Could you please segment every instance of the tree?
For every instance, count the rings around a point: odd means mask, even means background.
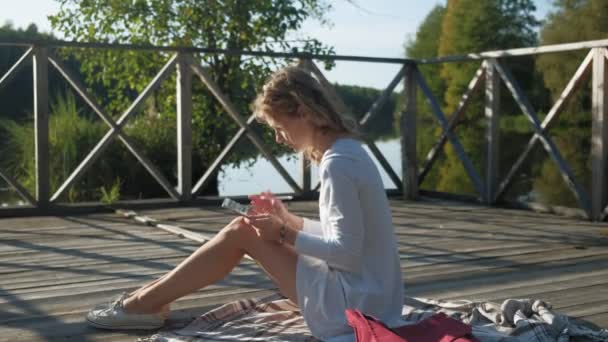
[[[440,5],[436,5],[429,13],[418,28],[414,39],[408,40],[405,45],[405,54],[407,58],[419,59],[437,57],[439,54],[439,42],[441,34],[443,20],[446,10],[444,6]],[[445,87],[443,80],[439,77],[439,73],[441,66],[440,64],[431,64],[424,69],[424,76],[429,86],[438,97],[441,100]]]
[[[25,66],[20,71],[10,83],[0,91],[0,103],[2,103],[0,110],[0,118],[16,119],[22,121],[29,118],[33,107],[32,72],[31,67]],[[16,28],[9,22],[0,27],[0,41],[11,41],[19,39],[43,39],[51,37],[47,34],[38,32],[38,27],[34,24],[30,24],[26,29]],[[0,48],[0,77],[10,69],[13,65],[24,53],[27,48],[21,47],[11,47],[9,46]],[[56,85],[56,78],[51,78],[50,83]]]
[[[549,14],[540,33],[540,41],[542,45],[556,44],[598,39],[605,39],[608,34],[608,2],[601,0],[557,0],[554,4],[556,10]],[[588,51],[577,51],[577,52],[541,55],[538,59],[538,66],[543,76],[546,86],[550,91],[554,100],[558,98],[563,89],[578,67]],[[570,102],[569,109],[576,108],[580,110],[581,105],[585,111],[590,111],[590,92],[586,89],[581,89],[574,100]]]
[[[242,0],[208,1],[203,5],[196,0],[136,0],[127,2],[119,0],[94,0],[88,1],[58,0],[61,5],[59,12],[50,17],[53,28],[59,30],[69,39],[79,41],[203,47],[242,50],[272,50],[276,49],[317,53],[333,53],[332,49],[313,39],[287,40],[288,35],[298,30],[304,21],[310,18],[318,19],[324,25],[327,21],[323,14],[331,7],[325,0],[301,0],[295,1],[273,0],[251,1]],[[97,96],[99,101],[115,116],[126,109],[132,98],[142,90],[167,59],[167,54],[139,51],[84,49],[70,49],[67,53],[81,63],[86,83]],[[266,58],[235,55],[206,54],[194,56],[199,62],[208,68],[214,80],[242,113],[247,113],[249,104],[261,84],[272,69],[283,62]],[[194,148],[194,168],[200,175],[218,154],[238,128],[215,99],[198,82],[194,82],[194,110],[193,127],[195,135],[204,136]],[[147,104],[146,111],[149,116],[175,116],[174,77],[162,87]],[[175,165],[162,165],[165,175],[174,176]],[[210,192],[217,192],[213,183]],[[266,139],[271,134],[266,130]]]
[[[568,103],[550,132],[558,148],[574,173],[577,180],[589,188],[591,182],[590,153],[591,146],[589,137],[591,130],[591,93],[589,87],[580,87]],[[601,0],[559,0],[554,3],[555,9],[548,17],[540,33],[541,44],[546,45],[598,39],[604,39],[608,34],[608,2]],[[588,50],[574,52],[542,55],[538,57],[538,66],[543,76],[546,87],[550,90],[553,100],[557,99],[585,56]],[[561,176],[551,160],[547,158],[542,164],[540,174],[534,182],[534,189],[542,200],[550,203],[571,206],[579,206],[570,190],[560,178]]]
[[[531,0],[448,0],[439,43],[439,55],[444,56],[499,49],[504,49],[534,45],[537,37],[533,29],[540,23],[533,17],[535,6]],[[482,115],[482,97],[477,95],[475,100],[470,103],[465,114],[461,118],[457,132],[465,151],[470,155],[474,165],[483,174],[484,131],[485,124],[479,119]],[[441,72],[441,77],[446,85],[444,112],[448,115],[456,109],[460,99],[475,71],[480,66],[476,63],[444,63]],[[445,162],[440,172],[438,190],[465,193],[473,191],[473,187],[451,145],[447,145]],[[515,67],[513,71],[517,76],[520,72]],[[528,75],[532,69],[528,65]],[[522,85],[528,83],[521,80]]]
[[[441,35],[443,19],[447,8],[437,4],[429,13],[418,28],[414,39],[408,40],[405,45],[405,54],[407,58],[418,59],[436,57],[439,55],[439,42]],[[426,98],[419,90],[417,93],[417,120],[416,124],[418,132],[417,137],[417,156],[418,160],[424,160],[429,151],[441,134],[441,130],[436,123],[435,117],[429,106],[425,105]],[[419,70],[424,77],[429,87],[439,103],[443,103],[445,90],[446,86],[444,81],[440,76],[442,64],[431,64],[427,65],[420,65]],[[424,184],[426,186],[435,187],[438,175],[436,166],[430,174],[426,176]],[[396,127],[399,127],[400,117],[395,122]],[[404,101],[405,96],[401,96],[399,100]],[[404,108],[401,104],[396,108]]]
[[[381,91],[374,88],[334,84],[338,96],[343,100],[349,111],[357,120],[361,120],[380,95]],[[375,117],[366,124],[364,134],[373,139],[384,139],[394,137],[395,133],[393,123],[394,122],[395,106],[397,96],[394,94],[391,95],[384,105],[379,109]]]

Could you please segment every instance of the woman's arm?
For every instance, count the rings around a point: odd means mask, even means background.
[[[295,250],[299,253],[309,255],[326,261],[330,266],[341,269],[356,272],[360,269],[364,239],[364,231],[363,218],[359,196],[359,190],[353,178],[351,161],[342,159],[327,160],[322,172],[321,205],[324,211],[323,218],[327,220],[326,224],[328,229],[325,237],[304,231],[298,232],[294,239]]]
[[[303,230],[312,234],[322,236],[322,230],[320,222],[302,217],[294,214],[290,212],[282,201],[271,193],[269,192],[262,192],[261,194],[249,196],[252,205],[255,212],[259,214],[268,213],[272,213],[280,217],[288,227],[297,231]]]

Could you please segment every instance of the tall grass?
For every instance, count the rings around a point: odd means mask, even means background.
[[[75,97],[71,92],[64,95],[59,94],[52,99],[50,106],[49,133],[49,155],[50,187],[54,192],[70,174],[95,142],[100,139],[105,129],[103,123],[93,121],[82,115],[78,109]],[[36,180],[35,169],[35,140],[33,123],[31,122],[21,124],[11,120],[0,120],[0,134],[5,142],[1,150],[3,168],[12,174],[30,193],[34,193]],[[68,200],[73,201],[90,198],[92,194],[87,194],[88,184],[92,182],[91,177],[84,176],[78,187],[73,187],[68,193]]]

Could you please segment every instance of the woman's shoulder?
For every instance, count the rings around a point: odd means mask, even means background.
[[[355,174],[361,167],[361,161],[368,157],[360,141],[348,138],[346,139],[340,139],[334,143],[330,149],[324,154],[320,164],[320,170],[322,174],[334,174],[338,173],[343,174]]]
[[[328,163],[334,159],[341,160],[347,160],[349,159],[354,160],[359,159],[366,154],[362,146],[361,141],[351,138],[341,138],[336,141],[324,154],[322,158],[321,163]]]

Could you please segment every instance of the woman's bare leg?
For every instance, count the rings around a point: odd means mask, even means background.
[[[296,303],[296,272],[297,256],[293,250],[261,239],[252,227],[248,226],[241,218],[236,218],[211,240],[206,243],[167,274],[159,279],[134,292],[132,296],[125,300],[124,305],[126,312],[145,313],[159,312],[170,303],[181,297],[222,279],[237,265],[245,254],[249,254],[258,262],[277,285],[282,293]]]

